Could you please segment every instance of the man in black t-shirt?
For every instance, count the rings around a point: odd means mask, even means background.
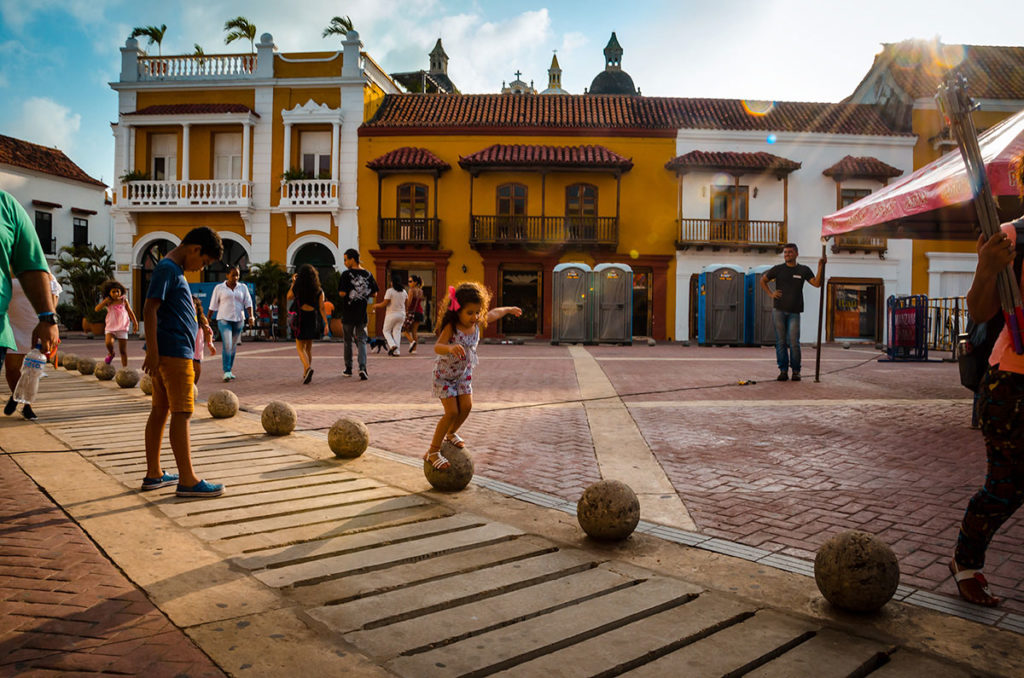
[[[803,294],[803,286],[805,281],[816,287],[821,287],[825,258],[819,259],[817,275],[814,275],[809,267],[797,263],[798,249],[795,243],[787,243],[783,249],[784,263],[774,266],[765,273],[760,280],[760,285],[773,299],[773,316],[776,334],[776,354],[779,371],[778,381],[790,380],[789,371],[791,367],[793,381],[801,381],[800,324],[800,314],[804,311]],[[774,292],[767,284],[771,281],[775,281]]]
[[[371,273],[359,264],[359,251],[349,248],[344,254],[344,262],[346,269],[342,274],[339,284],[338,293],[343,303],[340,310],[344,333],[344,359],[345,365],[344,376],[352,376],[353,359],[352,352],[352,341],[356,341],[358,353],[359,376],[361,380],[368,380],[366,351],[367,337],[367,303],[378,291],[377,283]]]

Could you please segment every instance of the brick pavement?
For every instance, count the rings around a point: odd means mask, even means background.
[[[774,349],[661,346],[587,347],[629,407],[643,435],[703,532],[808,560],[823,541],[839,530],[856,527],[878,533],[897,550],[906,585],[954,595],[945,567],[966,502],[984,478],[984,448],[979,432],[968,430],[969,394],[958,385],[955,365],[946,363],[906,364],[877,363],[878,354],[866,349],[824,348],[821,384],[813,383],[814,350],[804,350],[806,382],[775,383]],[[588,429],[568,349],[530,343],[526,346],[482,345],[475,381],[476,408],[462,432],[474,451],[477,473],[574,501],[584,487],[600,478]],[[370,382],[340,377],[341,345],[317,344],[314,349],[315,379],[309,387],[299,384],[299,362],[291,344],[246,342],[236,363],[239,380],[230,385],[245,406],[257,410],[270,398],[283,398],[298,407],[300,428],[325,427],[343,413],[368,421],[375,445],[408,456],[422,455],[440,410],[429,391],[431,348],[428,344],[415,356],[370,355]],[[1024,611],[1024,523],[1020,517],[1007,524],[993,542],[986,570],[1011,611]],[[200,389],[205,394],[222,386],[218,361],[210,361]],[[71,353],[81,344],[102,353],[100,342],[74,342]],[[537,402],[561,403],[545,407],[508,408]],[[741,379],[757,380],[755,386],[736,386]]]
[[[99,673],[148,676],[224,676],[214,663],[105,557],[84,532],[31,481],[10,456],[0,454],[0,674],[8,676]]]

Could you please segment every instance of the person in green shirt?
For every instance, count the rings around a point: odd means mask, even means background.
[[[9,193],[0,190],[0,360],[8,350],[17,348],[7,315],[12,292],[12,277],[17,276],[31,304],[38,315],[39,321],[32,333],[32,345],[40,344],[43,352],[48,354],[55,350],[59,340],[56,314],[51,294],[49,269],[40,243],[26,211]]]

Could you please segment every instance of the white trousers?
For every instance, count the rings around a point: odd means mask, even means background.
[[[401,329],[406,315],[404,314],[390,314],[385,317],[383,325],[383,332],[389,349],[400,347],[401,339]]]

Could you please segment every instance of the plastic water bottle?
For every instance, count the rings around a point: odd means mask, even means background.
[[[47,356],[40,351],[42,346],[38,345],[25,356],[21,370],[21,375],[14,390],[13,399],[17,402],[28,404],[34,402],[38,389],[39,381],[45,374],[45,369],[47,362]]]

